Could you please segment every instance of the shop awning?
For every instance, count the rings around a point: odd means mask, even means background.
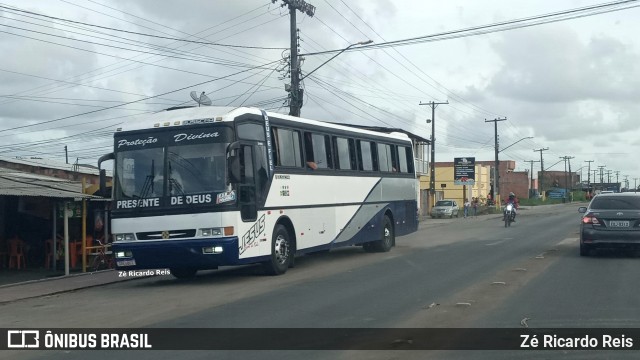
[[[25,196],[55,198],[78,199],[82,198],[89,199],[104,199],[100,197],[82,193],[82,186],[81,182],[62,179],[53,177],[22,172],[10,169],[0,168],[0,196]]]

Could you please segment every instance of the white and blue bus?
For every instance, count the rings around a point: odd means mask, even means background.
[[[219,266],[262,263],[267,273],[277,275],[293,266],[295,255],[354,245],[362,246],[365,251],[388,252],[395,243],[395,237],[416,231],[418,226],[417,209],[418,185],[415,174],[412,142],[406,134],[398,132],[387,133],[267,112],[252,108],[192,107],[158,112],[118,128],[114,136],[114,152],[103,156],[98,162],[114,159],[111,214],[112,250],[119,270],[168,269],[178,278],[193,277],[198,270],[215,269]],[[104,171],[101,171],[101,188],[105,185]]]

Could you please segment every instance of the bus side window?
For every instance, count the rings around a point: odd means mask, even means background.
[[[395,172],[399,172],[398,155],[398,149],[397,145],[391,145],[390,149],[391,151],[391,171]]]
[[[335,167],[336,169],[345,170],[353,170],[357,168],[354,165],[356,164],[353,154],[354,155],[352,140],[340,137],[334,137]]]
[[[351,170],[357,170],[358,168],[358,158],[356,152],[355,140],[351,139],[348,139],[349,143],[349,152],[350,156]]]
[[[360,165],[359,169],[365,171],[374,171],[374,164],[372,160],[372,153],[371,142],[360,140],[358,140],[358,156]]]
[[[304,137],[305,160],[309,169],[326,169],[331,168],[331,155],[330,146],[328,146],[328,136],[315,133],[305,132]]]
[[[409,173],[409,167],[408,165],[414,160],[412,159],[411,158],[411,152],[410,152],[408,147],[400,146],[398,147],[399,153],[399,171],[402,173]]]
[[[277,166],[294,167],[302,167],[300,147],[301,144],[300,139],[300,132],[293,130],[278,128],[273,128],[274,132],[275,156],[275,163]]]
[[[378,158],[377,144],[374,142],[369,142],[370,146],[373,172],[374,171],[380,171]]]
[[[378,142],[376,150],[377,148],[378,157],[377,155],[378,160],[379,170],[383,172],[388,172],[392,171],[391,169],[390,162],[390,158],[389,160],[390,154],[389,145],[385,144],[381,144],[379,143]]]

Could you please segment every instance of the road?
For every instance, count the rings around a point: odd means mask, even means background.
[[[4,327],[107,328],[171,327],[184,328],[423,328],[427,327],[494,328],[632,327],[640,328],[637,258],[626,253],[606,252],[587,258],[578,256],[577,244],[579,215],[575,203],[522,210],[512,228],[505,228],[495,215],[468,219],[428,220],[419,232],[397,239],[397,246],[388,253],[369,254],[356,247],[298,258],[294,269],[279,277],[263,276],[259,267],[249,266],[208,272],[187,283],[165,276],[151,277],[42,298],[23,300],[1,306]],[[216,358],[260,359],[268,358],[289,359],[342,359],[469,358],[470,352],[460,351],[224,351],[213,353]],[[112,351],[76,352],[52,351],[48,352],[9,352],[10,358],[23,359],[109,359],[115,356],[122,359],[174,359],[178,354],[167,351],[120,352]],[[568,357],[585,358],[585,351],[554,351],[485,351],[474,353],[473,358],[495,359]],[[637,357],[638,353],[617,351],[591,354],[593,358],[614,357]],[[211,352],[189,350],[178,355],[185,359],[212,358]]]

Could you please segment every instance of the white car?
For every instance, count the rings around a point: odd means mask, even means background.
[[[450,218],[459,216],[459,208],[455,200],[440,200],[436,202],[436,203],[431,212],[431,218],[449,217]]]

